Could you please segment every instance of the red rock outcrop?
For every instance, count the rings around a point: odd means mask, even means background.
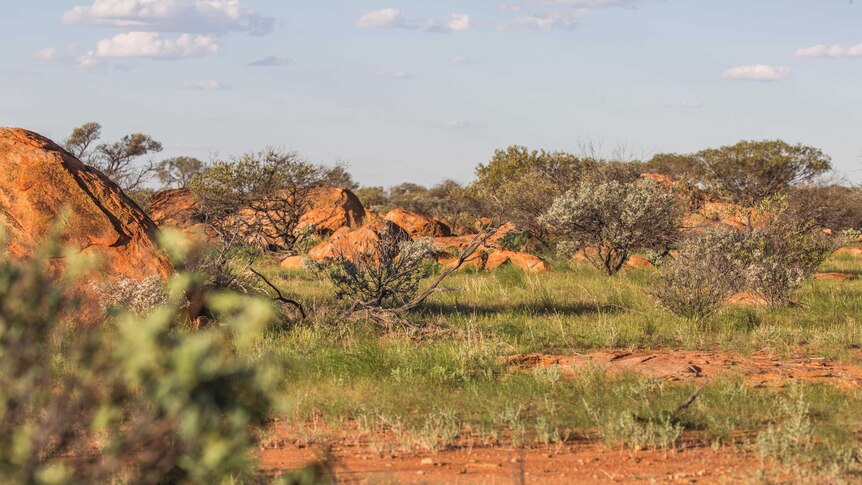
[[[383,218],[396,224],[406,231],[412,237],[443,237],[450,236],[451,230],[447,225],[438,220],[398,208],[396,208],[387,213]]]
[[[550,266],[548,262],[538,257],[528,253],[519,252],[504,250],[496,250],[489,254],[485,268],[488,270],[493,270],[508,264],[514,265],[526,272],[539,274],[550,271]]]
[[[86,253],[97,254],[104,263],[105,276],[140,280],[153,275],[167,276],[171,269],[169,262],[156,246],[154,239],[157,228],[150,218],[113,183],[98,171],[85,165],[53,142],[35,133],[21,129],[0,128],[0,217],[10,235],[9,253],[14,257],[30,257],[58,220],[65,222],[59,236],[61,243]]]
[[[171,226],[179,228],[188,228],[203,221],[198,198],[188,188],[181,188],[161,191],[155,194],[150,204],[149,217],[158,226]]]
[[[366,216],[366,211],[358,197],[349,190],[335,187],[319,187],[311,190],[307,196],[308,206],[299,221],[297,232],[303,232],[310,226],[314,227],[313,231],[317,236],[327,237],[344,227],[353,227],[360,226],[364,223]]]
[[[350,259],[353,254],[365,253],[370,252],[374,253],[380,242],[385,237],[390,237],[395,241],[404,241],[409,240],[409,236],[400,226],[388,221],[377,219],[355,229],[344,227],[335,232],[330,239],[311,249],[308,253],[309,258],[320,261],[341,256]]]

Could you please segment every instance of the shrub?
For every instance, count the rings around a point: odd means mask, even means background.
[[[836,241],[822,234],[811,220],[802,219],[789,210],[785,199],[777,199],[764,204],[761,210],[769,214],[769,221],[762,227],[753,229],[748,236],[751,240],[752,252],[749,257],[751,262],[746,271],[746,287],[761,296],[772,306],[784,305],[789,302],[792,293],[803,284],[836,247]]]
[[[337,298],[350,301],[354,307],[389,308],[399,305],[416,296],[420,281],[430,273],[430,260],[435,250],[430,240],[405,241],[387,232],[382,232],[377,243],[361,248],[354,248],[348,253],[338,253],[334,259],[324,263],[314,263],[308,260],[313,269],[326,275],[335,287]]]
[[[579,157],[563,152],[532,151],[522,146],[511,146],[504,150],[496,150],[493,157],[487,164],[480,164],[476,169],[476,179],[471,188],[490,214],[500,215],[522,227],[537,233],[544,233],[545,227],[536,220],[549,209],[555,198],[580,182],[586,173],[593,171],[598,164],[596,160]]]
[[[95,290],[102,306],[106,311],[115,310],[128,311],[139,317],[146,315],[156,308],[167,303],[167,296],[162,279],[157,276],[151,276],[140,281],[136,281],[126,278],[120,278],[115,281],[96,285]]]
[[[549,229],[567,239],[563,249],[587,249],[586,256],[595,266],[611,276],[620,270],[630,255],[636,250],[666,250],[678,237],[681,213],[680,203],[671,192],[663,189],[652,180],[640,180],[632,183],[621,183],[616,181],[585,183],[557,198],[541,220]]]
[[[751,252],[750,241],[745,233],[727,228],[708,230],[685,240],[679,246],[677,256],[662,266],[658,280],[650,292],[662,307],[677,315],[700,322],[707,318],[720,309],[729,297],[742,289],[745,285],[746,270],[748,263],[745,256]]]
[[[191,275],[180,275],[170,281],[167,303],[140,317],[128,313],[110,322],[63,321],[63,315],[74,315],[75,306],[67,291],[68,283],[50,280],[41,259],[21,264],[0,259],[0,483],[194,483],[215,482],[250,471],[250,426],[261,424],[269,411],[277,383],[272,363],[265,357],[250,362],[251,346],[262,335],[273,313],[269,303],[232,294],[217,295],[209,303],[223,324],[191,334],[173,325]]]
[[[243,243],[255,244],[265,249],[294,250],[297,243],[306,235],[297,231],[300,218],[309,207],[311,189],[322,185],[329,173],[323,168],[300,159],[296,153],[267,149],[258,153],[249,153],[230,161],[217,162],[193,179],[190,184],[190,188],[200,200],[200,208],[208,225],[229,245],[238,240]]]

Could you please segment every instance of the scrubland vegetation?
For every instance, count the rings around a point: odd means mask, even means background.
[[[468,186],[449,180],[435,186],[357,187],[344,167],[317,166],[292,153],[269,149],[211,163],[178,157],[142,168],[134,159],[162,149],[150,136],[136,133],[112,144],[98,144],[99,125],[91,123],[76,129],[65,145],[72,155],[98,168],[147,209],[153,194],[144,182],[154,175],[168,188],[185,188],[196,199],[196,228],[163,229],[158,242],[176,270],[168,279],[108,279],[85,291],[70,291],[88,264],[48,238],[37,258],[5,258],[0,265],[0,479],[11,482],[50,483],[106,481],[140,483],[256,482],[308,483],[333,481],[334,468],[321,466],[279,476],[265,475],[254,466],[254,452],[272,446],[272,423],[290,424],[290,441],[321,447],[343,440],[364,440],[381,455],[484,446],[574,448],[585,442],[601,442],[612,448],[669,450],[706,446],[756,455],[760,465],[744,478],[754,481],[853,481],[862,478],[862,397],[858,380],[851,386],[791,379],[762,385],[740,375],[664,377],[633,372],[611,373],[598,364],[575,372],[560,365],[517,367],[510,357],[576,355],[601,350],[721,351],[727,357],[765,354],[779,359],[812,358],[862,366],[862,258],[838,247],[857,248],[862,216],[860,189],[826,182],[831,160],[816,148],[776,141],[750,142],[689,154],[660,154],[643,161],[513,147],[495,152]],[[353,189],[366,208],[362,227],[325,228],[309,221],[317,188],[331,186]],[[456,236],[413,235],[381,215],[396,207],[436,220]],[[487,272],[484,261],[507,252],[544,258],[551,271],[533,273],[511,263]],[[97,298],[101,313],[84,319],[77,305]],[[45,263],[65,256],[62,278],[47,270]],[[291,256],[305,259],[304,267],[286,268],[280,263]],[[839,273],[847,279],[814,279],[814,273]]]

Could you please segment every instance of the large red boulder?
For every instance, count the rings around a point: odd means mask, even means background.
[[[311,190],[307,196],[307,207],[301,217],[298,225],[297,232],[302,232],[311,226],[315,235],[327,237],[344,227],[355,227],[360,226],[364,223],[366,216],[366,211],[358,197],[349,190],[335,187],[320,187]]]
[[[309,258],[319,261],[342,257],[350,260],[355,254],[376,253],[382,240],[388,239],[394,242],[409,241],[409,235],[399,226],[386,220],[376,219],[358,228],[352,229],[345,227],[338,230],[326,241],[311,249],[308,254]]]
[[[198,197],[187,188],[180,188],[161,191],[155,194],[150,204],[149,216],[157,226],[171,226],[181,228],[188,228],[203,221]]]
[[[451,235],[451,229],[447,225],[440,221],[420,214],[397,208],[387,213],[384,217],[384,219],[394,223],[401,227],[412,237],[445,237]]]
[[[63,224],[58,238],[62,244],[81,251],[98,255],[103,262],[106,278],[117,277],[139,280],[155,275],[166,277],[171,270],[169,262],[155,244],[156,226],[145,213],[102,173],[84,164],[50,140],[30,131],[13,128],[0,128],[0,218],[10,236],[8,252],[13,257],[29,258],[60,220]]]

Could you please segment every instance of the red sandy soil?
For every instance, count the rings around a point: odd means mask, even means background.
[[[510,484],[515,483],[557,484],[584,483],[751,483],[763,465],[749,449],[732,445],[713,449],[694,433],[684,433],[678,449],[668,451],[609,448],[596,439],[582,439],[560,444],[517,450],[504,444],[461,442],[451,449],[437,452],[394,452],[381,450],[400,449],[397,437],[384,433],[371,434],[359,432],[353,424],[337,430],[326,441],[338,483]],[[728,377],[744,378],[750,386],[780,387],[794,381],[826,383],[844,388],[858,388],[862,382],[862,366],[813,357],[782,359],[764,354],[745,356],[725,352],[656,350],[592,352],[578,355],[521,354],[504,359],[514,372],[557,365],[566,376],[592,366],[606,370],[609,374],[633,372],[670,381],[703,383],[707,378]],[[287,424],[274,424],[269,428],[260,453],[261,472],[272,475],[306,466],[318,460],[325,454],[321,445],[310,445],[297,436],[310,436],[299,427]],[[793,483],[792,477],[781,476],[781,483]]]
[[[331,443],[330,454],[338,483],[358,483],[502,484],[523,483],[547,484],[596,483],[742,483],[750,481],[760,467],[759,459],[741,448],[723,447],[717,450],[694,443],[670,451],[617,449],[591,442],[517,450],[501,446],[479,446],[458,448],[437,452],[388,454],[375,451],[363,440],[356,442]],[[273,475],[306,466],[320,459],[324,453],[321,449],[293,443],[282,442],[275,447],[261,451],[260,463],[263,473]],[[290,429],[284,428],[279,431],[288,434]]]
[[[596,367],[606,371],[610,374],[630,372],[642,374],[646,376],[674,381],[694,380],[701,381],[707,378],[722,377],[742,377],[751,386],[782,386],[795,381],[825,383],[844,388],[859,388],[862,383],[862,366],[818,357],[802,357],[783,359],[763,353],[758,353],[748,356],[718,351],[647,350],[617,351],[601,351],[575,355],[521,354],[507,357],[504,361],[514,369],[558,366],[564,375],[572,375],[589,367]]]

